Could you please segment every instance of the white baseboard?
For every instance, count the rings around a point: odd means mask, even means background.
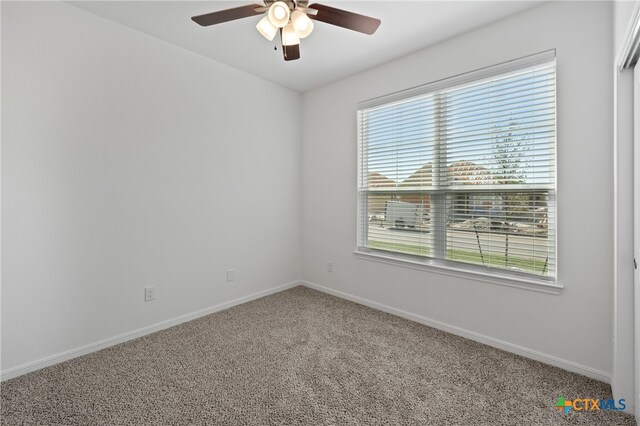
[[[386,305],[336,290],[321,285],[306,281],[301,281],[302,285],[322,292],[360,304],[413,321],[490,346],[528,358],[566,370],[586,376],[606,383],[611,384],[611,374],[589,367],[569,361],[547,354],[517,345],[454,326],[432,319],[405,311]]]
[[[294,281],[232,300],[220,304],[167,320],[96,342],[80,347],[15,367],[0,372],[0,381],[8,380],[22,375],[31,372],[97,351],[177,325],[186,322],[241,304],[272,294],[297,286],[302,283],[298,281]]]

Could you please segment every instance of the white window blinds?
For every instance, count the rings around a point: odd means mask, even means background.
[[[555,52],[551,51],[452,78],[360,104],[358,111],[358,248],[363,251],[384,251],[420,259],[467,264],[471,269],[490,268],[504,272],[555,279],[556,223],[555,219],[556,161],[556,119]]]

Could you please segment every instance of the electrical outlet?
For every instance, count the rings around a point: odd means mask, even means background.
[[[145,302],[147,302],[155,300],[155,286],[148,286],[144,288],[145,292],[144,295],[145,297]]]
[[[234,275],[235,271],[232,269],[228,269],[226,273],[226,280],[228,283],[234,281]]]
[[[329,261],[327,265],[327,268],[328,272],[334,272],[334,263],[333,261]]]

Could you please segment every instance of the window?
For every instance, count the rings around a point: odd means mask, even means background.
[[[383,254],[416,262],[494,273],[498,276],[512,275],[556,281],[556,120],[555,51],[550,51],[358,104],[358,252]]]

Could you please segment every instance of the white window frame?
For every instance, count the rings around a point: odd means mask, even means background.
[[[553,212],[553,220],[556,225],[554,242],[550,250],[555,260],[555,277],[540,277],[530,274],[520,274],[505,270],[484,267],[477,265],[453,262],[438,258],[413,255],[362,247],[360,242],[366,240],[369,226],[367,202],[363,198],[363,194],[357,184],[356,188],[358,217],[357,242],[354,253],[357,258],[432,272],[439,274],[464,278],[490,283],[554,294],[559,294],[564,287],[558,281],[558,254],[557,202]],[[496,76],[518,71],[528,67],[556,60],[556,50],[547,51],[448,78],[358,103],[357,108],[359,116],[361,110],[392,103],[431,93],[472,82],[479,82]],[[364,136],[361,132],[361,126],[357,125],[358,148],[357,177],[361,178],[365,165],[360,155],[362,151],[361,145]],[[557,171],[554,171],[555,178],[553,189],[548,193],[557,200]],[[438,240],[438,229],[446,229],[446,227],[432,226],[432,232],[436,231],[433,240]],[[557,141],[555,148],[557,165]],[[439,246],[434,243],[434,249]],[[444,249],[443,244],[440,250]]]

